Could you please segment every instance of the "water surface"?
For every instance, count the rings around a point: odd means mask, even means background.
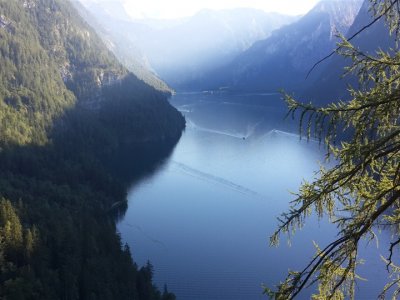
[[[323,247],[335,237],[336,229],[324,220],[309,219],[305,227],[294,236],[289,247],[284,236],[280,248],[269,247],[269,237],[277,226],[276,217],[289,208],[289,203],[293,198],[289,191],[296,191],[303,180],[313,178],[319,162],[324,160],[323,149],[314,141],[300,141],[297,133],[298,123],[285,118],[286,108],[278,95],[214,95],[193,93],[176,95],[171,100],[172,104],[185,114],[187,121],[187,128],[171,156],[150,176],[133,185],[129,192],[128,211],[117,227],[122,237],[131,247],[134,260],[141,266],[149,259],[155,267],[155,282],[162,287],[165,283],[177,296],[178,300],[246,300],[267,299],[262,294],[262,284],[272,287],[284,279],[289,269],[300,270],[315,253],[313,240]],[[379,258],[380,250],[360,250],[368,261],[368,268],[364,268],[361,275],[369,278],[369,282],[359,284],[359,299],[376,299],[379,289],[383,287],[386,274]],[[309,299],[311,291],[307,291],[298,299]]]

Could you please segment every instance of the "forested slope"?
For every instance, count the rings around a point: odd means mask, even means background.
[[[109,49],[113,52],[121,63],[139,78],[149,85],[162,92],[167,93],[172,93],[172,89],[153,72],[145,56],[140,49],[139,41],[127,38],[131,32],[123,28],[112,28],[115,26],[118,27],[119,22],[110,15],[105,14],[100,16],[86,8],[77,0],[72,1],[72,3],[76,8],[84,20],[93,27]],[[111,3],[111,6],[115,7],[119,4]],[[114,26],[107,26],[111,24]],[[90,7],[91,10],[94,7]]]
[[[115,215],[123,213],[126,202],[126,186],[129,182],[118,176],[117,167],[106,163],[123,152],[129,152],[128,166],[133,175],[144,171],[143,144],[156,154],[145,158],[148,169],[168,155],[184,127],[184,118],[170,106],[164,95],[147,85],[125,69],[107,49],[93,31],[80,17],[67,0],[0,0],[0,242],[0,299],[174,299],[168,292],[161,293],[153,286],[151,265],[140,268],[133,262],[128,248],[122,246],[115,228]],[[157,148],[155,143],[162,143],[163,147]]]

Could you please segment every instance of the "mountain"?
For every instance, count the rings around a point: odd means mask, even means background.
[[[123,30],[113,30],[114,26],[106,26],[109,21],[111,23],[129,21],[129,17],[126,13],[123,6],[118,2],[114,2],[90,3],[84,2],[88,8],[77,0],[73,0],[72,3],[78,11],[81,16],[96,32],[101,38],[107,47],[129,71],[149,85],[162,92],[167,93],[171,93],[172,89],[153,72],[147,59],[138,46],[136,41],[132,41],[131,39],[127,39],[126,34]]]
[[[1,147],[10,144],[46,143],[47,137],[46,129],[50,126],[54,118],[58,117],[67,109],[73,106],[76,100],[74,94],[66,88],[60,72],[62,68],[61,55],[59,61],[55,61],[52,57],[57,49],[55,46],[50,52],[52,42],[50,40],[44,41],[41,37],[51,33],[44,30],[46,23],[38,29],[36,12],[42,8],[33,1],[26,1],[22,4],[15,1],[6,2],[2,1],[0,5],[1,12],[0,17],[0,72],[0,125]]]
[[[236,56],[250,47],[255,41],[266,38],[275,29],[292,21],[290,17],[260,11],[252,9],[235,9],[218,11],[204,10],[176,26],[154,31],[149,37],[139,39],[143,44],[143,50],[153,67],[161,77],[172,86],[181,89],[189,82],[198,78],[208,71],[219,67],[229,62]]]
[[[139,100],[145,103],[148,98],[150,110],[152,105],[158,105],[170,111],[165,116],[175,114],[175,110],[167,105],[163,95],[137,78],[121,65],[93,30],[79,16],[69,2],[50,0],[45,1],[29,0],[19,3],[15,0],[9,3],[1,3],[0,50],[0,62],[2,66],[0,73],[0,87],[1,92],[0,113],[1,124],[10,124],[10,126],[1,126],[0,131],[3,142],[24,144],[45,142],[48,131],[53,125],[54,120],[61,117],[65,111],[76,106],[98,108],[108,101],[104,90],[116,85],[128,85],[131,93],[126,101],[130,101],[133,107]],[[149,102],[157,97],[159,104]],[[118,92],[120,96],[125,93],[122,87]],[[154,119],[161,120],[163,115],[160,108],[160,116]],[[146,105],[141,103],[141,107]]]
[[[140,268],[133,262],[129,247],[124,246],[116,232],[115,223],[126,207],[126,188],[133,183],[123,178],[108,162],[121,158],[119,164],[129,169],[131,175],[149,171],[168,156],[184,127],[184,118],[168,102],[166,96],[143,82],[121,65],[96,34],[80,16],[68,0],[8,0],[0,2],[0,259],[0,299],[31,299],[36,300],[71,299],[98,299],[103,300],[120,299],[159,300],[176,299],[167,291],[161,293],[153,283],[153,269],[150,263]]]
[[[328,0],[319,2],[312,10],[295,23],[286,26],[273,32],[269,38],[257,42],[247,50],[236,58],[228,65],[206,75],[202,80],[193,83],[193,87],[200,89],[213,89],[226,88],[234,90],[251,91],[263,91],[274,92],[282,88],[293,91],[302,90],[308,82],[319,76],[319,70],[313,72],[311,80],[305,81],[307,73],[316,62],[334,49],[337,39],[335,35],[337,32],[346,33],[352,24],[362,4],[362,0]]]
[[[127,21],[114,18],[101,3],[93,3],[86,8],[93,14],[101,25],[109,30],[110,36],[115,37],[115,48],[138,49],[143,55],[142,62],[149,64],[156,74],[174,88],[183,89],[187,83],[199,78],[207,72],[228,63],[240,53],[246,50],[256,41],[268,37],[272,31],[295,20],[297,18],[271,13],[267,13],[254,9],[237,9],[216,11],[210,10],[203,10],[191,17],[175,20],[137,20]]]
[[[312,101],[317,104],[326,104],[339,99],[347,99],[349,96],[347,92],[348,86],[358,87],[358,81],[355,75],[349,74],[343,77],[345,71],[345,67],[351,65],[351,60],[338,55],[334,55],[329,59],[320,64],[317,68],[319,69],[319,75],[305,91],[301,98],[307,99],[307,102]],[[379,21],[364,30],[350,42],[362,52],[368,54],[375,55],[378,48],[389,52],[391,48],[395,48],[395,42],[394,38],[390,36],[386,27],[383,21]],[[370,2],[365,0],[358,14],[348,32],[346,37],[350,37],[372,21],[373,17],[369,9]]]

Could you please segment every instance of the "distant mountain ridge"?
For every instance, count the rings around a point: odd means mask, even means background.
[[[239,91],[263,91],[274,92],[282,88],[289,88],[293,90],[302,90],[312,79],[305,82],[305,78],[314,63],[334,49],[337,40],[334,36],[336,32],[346,33],[354,21],[362,4],[363,0],[327,0],[320,2],[308,13],[295,23],[286,26],[273,32],[269,38],[257,42],[246,51],[238,56],[228,65],[205,75],[203,79],[192,83],[192,89],[218,89],[222,88]],[[312,73],[313,78],[319,77],[319,71]]]
[[[142,36],[139,40],[152,66],[163,79],[178,90],[186,87],[187,83],[200,77],[212,70],[229,62],[240,53],[246,50],[256,41],[268,37],[273,30],[291,22],[295,18],[272,13],[267,13],[253,9],[220,10],[222,11],[203,10],[178,25],[164,29],[153,31],[148,38]]]
[[[185,87],[187,83],[202,77],[206,73],[229,62],[240,53],[246,50],[256,41],[268,37],[272,31],[294,21],[297,17],[285,16],[274,13],[268,13],[254,9],[237,9],[216,11],[210,10],[203,10],[191,17],[175,20],[138,20],[128,21],[115,18],[112,14],[108,13],[106,7],[101,4],[92,4],[87,8],[96,17],[96,21],[109,30],[110,36],[117,37],[115,44],[115,49],[135,49],[142,57],[141,63],[151,67],[154,72],[171,86],[179,90]]]

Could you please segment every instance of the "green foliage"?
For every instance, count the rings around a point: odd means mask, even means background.
[[[139,154],[142,142],[170,141],[171,145],[179,138],[184,125],[184,118],[169,105],[164,95],[143,83],[121,66],[96,35],[77,14],[67,0],[0,0],[0,233],[0,299],[39,299],[43,300],[66,299],[128,299],[151,300],[174,298],[167,290],[163,295],[152,283],[153,274],[149,266],[139,269],[132,260],[129,248],[123,247],[115,228],[115,218],[126,206],[126,185],[111,175],[116,173],[106,162],[112,160],[118,151],[129,148],[131,172],[137,172],[142,159]]]
[[[20,1],[9,1],[1,0],[0,5],[0,10],[4,23],[9,24],[0,27],[0,84],[0,144],[24,144],[35,143],[42,144],[46,142],[46,132],[50,127],[53,119],[60,116],[65,109],[74,104],[74,95],[66,89],[55,64],[41,45],[38,32],[32,24]]]
[[[130,88],[130,100],[136,99],[136,104],[131,101],[131,107],[137,105],[139,99],[158,98],[161,105],[163,96],[128,72],[105,47],[99,37],[79,16],[69,2],[58,0],[42,0],[33,2],[27,6],[21,1],[12,0],[10,1],[0,0],[0,10],[4,24],[9,24],[0,27],[0,93],[0,147],[12,144],[24,145],[29,144],[44,144],[48,142],[47,133],[51,130],[55,120],[63,116],[66,110],[71,109],[76,105],[91,109],[98,109],[106,99],[112,101],[114,95],[104,96],[104,89],[125,81],[125,86]],[[142,107],[150,108],[154,103],[142,103]]]
[[[271,296],[277,299],[294,299],[307,285],[318,282],[318,290],[313,300],[355,298],[355,283],[357,279],[357,267],[362,261],[358,253],[359,242],[363,239],[372,240],[376,239],[375,231],[383,229],[393,231],[392,241],[388,246],[388,258],[386,262],[389,273],[387,286],[383,287],[382,298],[389,294],[395,299],[400,291],[399,268],[392,263],[392,252],[399,246],[400,202],[400,60],[398,48],[392,49],[387,53],[378,50],[375,57],[364,53],[342,37],[343,41],[337,50],[339,54],[352,59],[353,63],[346,71],[357,74],[361,85],[358,90],[350,88],[351,101],[346,102],[342,101],[320,108],[297,102],[287,94],[286,99],[291,112],[301,111],[301,123],[306,125],[306,134],[308,138],[313,134],[326,144],[329,159],[338,163],[330,169],[321,168],[316,179],[312,182],[305,182],[293,202],[290,211],[282,216],[279,228],[271,238],[272,244],[277,244],[280,233],[291,233],[303,225],[306,218],[315,212],[320,218],[327,217],[339,228],[338,238],[323,249],[317,248],[317,253],[310,263],[300,272],[291,272],[286,279]],[[390,32],[399,37],[399,1],[373,0],[370,5],[376,20],[385,18]]]
[[[0,201],[0,263],[0,280],[2,283],[0,290],[0,295],[5,299],[24,299],[24,295],[31,292],[33,282],[29,282],[28,277],[31,276],[29,265],[32,261],[32,256],[36,249],[38,237],[37,232],[35,228],[24,228],[21,223],[17,210],[9,200],[2,198]]]

